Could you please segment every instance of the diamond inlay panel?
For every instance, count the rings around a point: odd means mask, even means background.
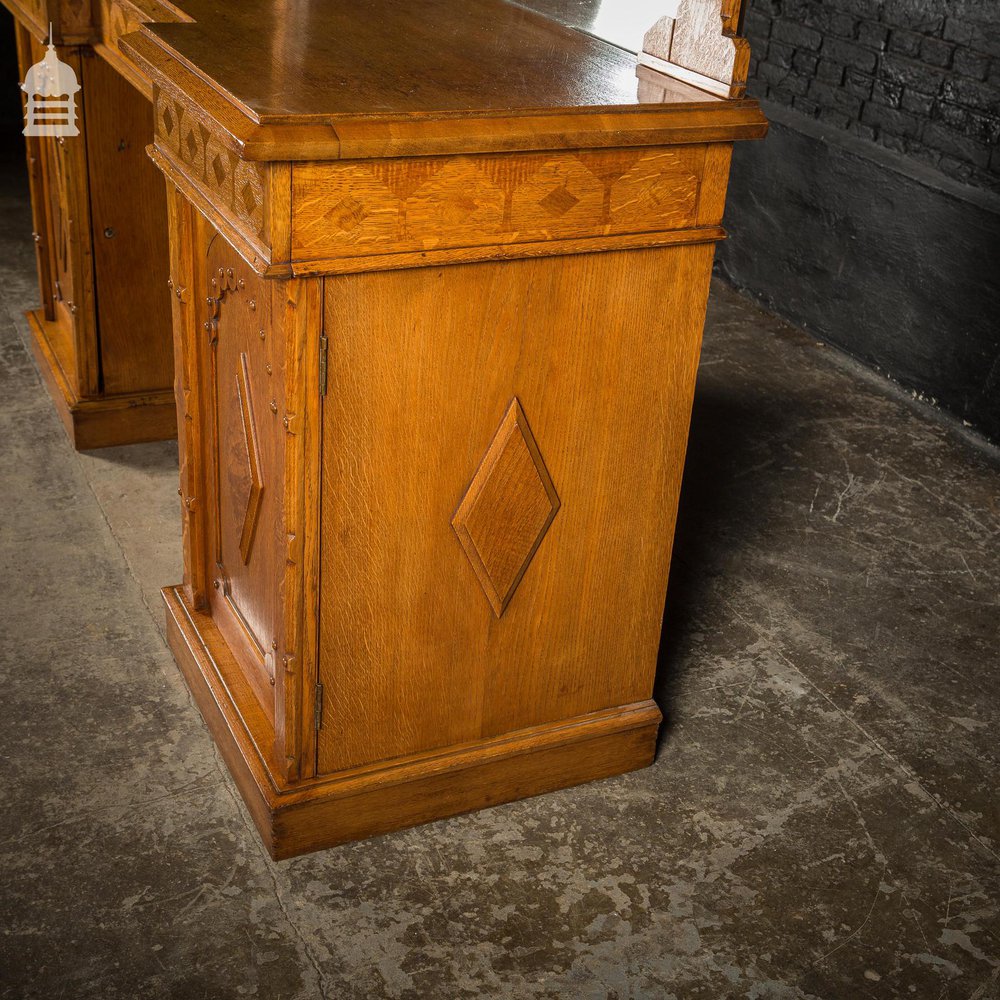
[[[514,398],[451,523],[498,618],[503,614],[559,508],[560,501],[519,402]]]
[[[550,212],[554,217],[561,217],[578,204],[580,200],[563,184],[540,200],[539,204]]]

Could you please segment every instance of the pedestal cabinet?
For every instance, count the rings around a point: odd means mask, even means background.
[[[78,449],[174,437],[176,432],[169,302],[164,294],[168,273],[166,203],[162,180],[144,152],[154,133],[150,83],[117,50],[116,35],[152,15],[170,17],[166,5],[144,3],[145,12],[123,0],[91,5],[83,0],[57,2],[4,0],[15,16],[21,79],[44,58],[50,26],[57,56],[73,71],[82,90],[76,95],[79,136],[26,136],[41,305],[28,314],[37,362],[68,431]]]
[[[183,583],[164,590],[171,647],[272,855],[289,855],[637,768],[651,763],[660,716],[651,692],[714,243],[719,240],[732,143],[766,131],[757,104],[739,97],[746,54],[735,9],[689,2],[698,18],[657,23],[645,61],[551,16],[542,0],[531,8],[499,0],[282,4],[251,0],[219,18],[209,0],[188,4],[191,23],[150,24],[122,39],[123,50],[154,84],[155,138],[150,153],[167,183],[185,565]]]

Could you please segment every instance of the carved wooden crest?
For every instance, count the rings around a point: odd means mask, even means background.
[[[676,17],[662,17],[647,31],[640,56],[641,64],[719,96],[731,98],[745,95],[751,48],[745,38],[741,37],[743,0],[679,0]]]

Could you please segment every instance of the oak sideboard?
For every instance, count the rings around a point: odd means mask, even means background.
[[[661,715],[652,694],[676,512],[715,243],[719,240],[733,142],[764,136],[767,121],[744,93],[748,58],[739,0],[681,0],[628,49],[600,29],[602,4],[540,0],[345,0],[339,3],[112,0],[110,7],[140,11],[117,36],[116,56],[151,98],[150,161],[164,175],[169,261],[162,275],[142,270],[172,314],[184,560],[183,582],[164,590],[170,646],[271,854],[278,858],[643,767],[652,762]]]

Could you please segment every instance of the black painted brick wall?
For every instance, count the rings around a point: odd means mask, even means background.
[[[1000,192],[1000,0],[751,0],[744,31],[751,42],[750,95],[774,101],[929,164],[962,182]]]

